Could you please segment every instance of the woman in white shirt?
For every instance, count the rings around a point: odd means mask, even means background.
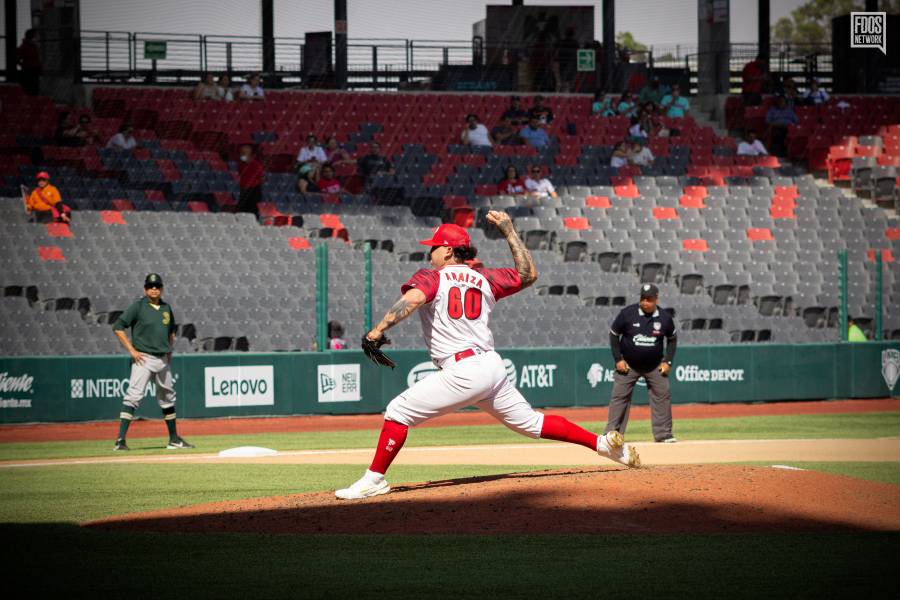
[[[610,162],[610,166],[616,168],[627,166],[630,154],[628,150],[629,150],[625,142],[621,142],[615,146]]]
[[[477,116],[473,114],[469,114],[466,118],[467,124],[461,135],[461,139],[463,143],[472,146],[483,146],[492,147],[492,141],[488,130],[479,120]]]
[[[133,135],[133,127],[128,124],[123,124],[120,128],[119,132],[112,136],[108,141],[106,145],[107,149],[132,150],[137,146],[137,142]]]
[[[213,100],[217,98],[217,87],[212,73],[206,73],[201,81],[196,86],[193,93],[193,99],[199,101]]]
[[[632,164],[640,166],[648,166],[652,165],[655,158],[650,149],[645,145],[643,143],[641,138],[635,138],[631,145],[631,154],[629,159]]]
[[[230,77],[226,74],[222,74],[217,81],[216,90],[216,96],[218,100],[229,102],[234,101],[234,95],[230,85]]]
[[[264,100],[264,91],[261,85],[259,75],[253,74],[248,78],[248,82],[241,87],[239,93],[239,98],[243,100]]]
[[[535,165],[530,168],[528,176],[525,181],[525,187],[529,195],[539,198],[551,197],[556,198],[558,194],[549,179],[541,177],[541,167]]]
[[[736,154],[740,156],[752,156],[769,155],[761,141],[757,139],[754,131],[750,130],[745,133],[744,139],[738,145]]]

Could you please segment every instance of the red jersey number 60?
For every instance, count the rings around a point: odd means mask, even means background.
[[[467,288],[464,295],[459,287],[454,287],[449,289],[448,296],[448,315],[454,319],[460,319],[465,313],[465,317],[470,320],[474,320],[479,318],[481,314],[482,298],[482,294],[480,290],[476,288]]]

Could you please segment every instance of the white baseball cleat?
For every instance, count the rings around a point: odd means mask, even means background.
[[[599,454],[619,463],[630,467],[637,468],[641,466],[640,458],[636,448],[629,444],[625,443],[624,438],[620,432],[616,431],[612,431],[599,437],[598,446],[597,450]]]
[[[362,478],[347,488],[338,490],[334,493],[338,499],[351,500],[357,500],[380,495],[386,494],[390,491],[390,487],[386,480],[382,477],[375,479],[369,476],[368,472]]]

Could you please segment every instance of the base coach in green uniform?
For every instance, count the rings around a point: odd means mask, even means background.
[[[120,427],[114,450],[125,451],[129,449],[125,440],[127,430],[142,399],[150,379],[154,378],[157,399],[169,434],[168,450],[194,447],[178,436],[176,428],[175,391],[170,367],[172,348],[175,339],[176,323],[171,307],[162,300],[163,281],[158,274],[152,273],[146,276],[144,287],[144,297],[130,305],[113,324],[114,333],[133,360],[128,388],[123,401],[124,406],[120,416]],[[125,333],[125,328],[131,328],[131,341]]]
[[[676,348],[676,334],[674,321],[669,313],[658,308],[658,288],[652,284],[642,284],[639,303],[624,307],[611,325],[610,343],[616,366],[612,396],[609,407],[609,418],[605,433],[615,430],[624,434],[627,425],[633,390],[639,379],[644,378],[648,388],[651,411],[652,428],[655,441],[671,443],[677,441],[672,434],[671,396],[668,377]],[[663,347],[664,339],[666,347],[664,356]]]

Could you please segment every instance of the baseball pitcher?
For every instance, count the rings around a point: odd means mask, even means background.
[[[506,213],[491,210],[486,217],[507,239],[516,268],[472,269],[465,263],[475,258],[477,251],[472,247],[466,230],[454,224],[444,224],[436,229],[431,239],[420,241],[430,248],[431,269],[418,270],[401,288],[402,296],[378,324],[363,337],[363,351],[378,364],[393,367],[393,363],[379,348],[388,342],[384,333],[418,310],[426,344],[438,372],[418,382],[389,403],[373,461],[363,477],[347,488],[335,491],[338,498],[352,500],[388,493],[390,489],[384,475],[406,440],[409,427],[473,404],[492,415],[509,428],[528,437],[564,441],[579,444],[624,465],[638,468],[640,461],[636,449],[624,442],[624,437],[617,431],[598,436],[559,416],[545,415],[534,410],[508,379],[501,357],[494,349],[493,337],[488,325],[490,313],[498,301],[533,284],[537,276],[533,260]]]

